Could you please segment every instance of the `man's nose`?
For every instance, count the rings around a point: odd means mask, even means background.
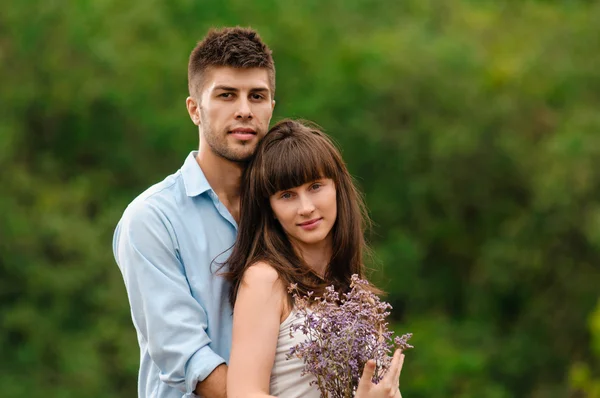
[[[251,119],[253,118],[252,111],[249,101],[246,99],[241,99],[239,102],[239,106],[235,116],[237,120],[244,120]]]

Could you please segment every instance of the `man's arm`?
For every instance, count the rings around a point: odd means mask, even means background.
[[[201,397],[212,398],[227,398],[226,389],[227,365],[222,364],[217,366],[209,376],[202,381],[198,383],[195,390],[195,394]]]
[[[226,362],[207,346],[211,341],[206,332],[207,318],[204,308],[192,297],[183,266],[177,255],[178,247],[176,236],[168,219],[158,208],[146,202],[139,202],[131,205],[126,211],[115,232],[113,243],[115,258],[122,272],[131,307],[133,322],[147,344],[150,357],[160,370],[160,380],[186,393],[194,392],[199,381],[203,381],[221,364]]]

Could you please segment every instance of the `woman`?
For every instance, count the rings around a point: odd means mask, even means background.
[[[304,365],[301,358],[285,359],[289,349],[306,338],[299,331],[290,336],[291,323],[298,322],[294,312],[293,301],[286,288],[293,282],[301,294],[311,291],[319,297],[327,286],[332,284],[341,292],[348,291],[352,274],[365,278],[362,257],[365,248],[363,225],[366,217],[362,200],[357,191],[338,151],[325,134],[314,128],[296,121],[284,120],[275,125],[260,143],[255,154],[244,175],[241,193],[241,215],[237,240],[227,264],[230,271],[224,275],[232,283],[231,300],[234,307],[232,349],[228,371],[227,390],[230,397],[256,397],[277,396],[282,398],[293,397],[320,397],[317,386],[310,385],[313,375],[300,376]],[[357,391],[356,397],[400,397],[398,381],[404,356],[397,350],[390,370],[379,384],[375,385],[370,381],[375,366],[371,361],[367,363]]]

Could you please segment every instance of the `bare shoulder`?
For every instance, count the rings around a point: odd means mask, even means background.
[[[287,290],[276,269],[266,262],[257,262],[249,267],[244,273],[238,295],[238,300],[241,296],[246,298],[244,301],[248,302],[248,297],[256,298],[258,307],[263,308],[263,312],[270,304],[274,304],[280,313],[279,318],[280,324],[289,315],[290,309],[287,300]]]
[[[279,276],[276,270],[269,264],[265,262],[257,262],[248,267],[244,273],[242,279],[243,283],[254,284],[274,284],[279,280]]]
[[[282,297],[286,296],[286,290],[283,285],[283,282],[279,276],[276,269],[274,268],[268,263],[262,261],[253,264],[244,272],[244,276],[242,276],[242,284],[241,289],[259,290],[264,294],[275,294]]]

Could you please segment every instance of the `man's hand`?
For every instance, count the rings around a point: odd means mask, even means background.
[[[401,350],[396,350],[389,368],[387,372],[378,384],[373,384],[372,379],[375,369],[375,362],[371,360],[367,362],[363,371],[356,393],[355,398],[401,398],[399,386],[399,380],[404,360],[404,356]]]
[[[227,371],[227,367],[225,364],[221,364],[212,371],[207,378],[197,384],[194,392],[197,395],[204,398],[227,398],[226,389]]]

